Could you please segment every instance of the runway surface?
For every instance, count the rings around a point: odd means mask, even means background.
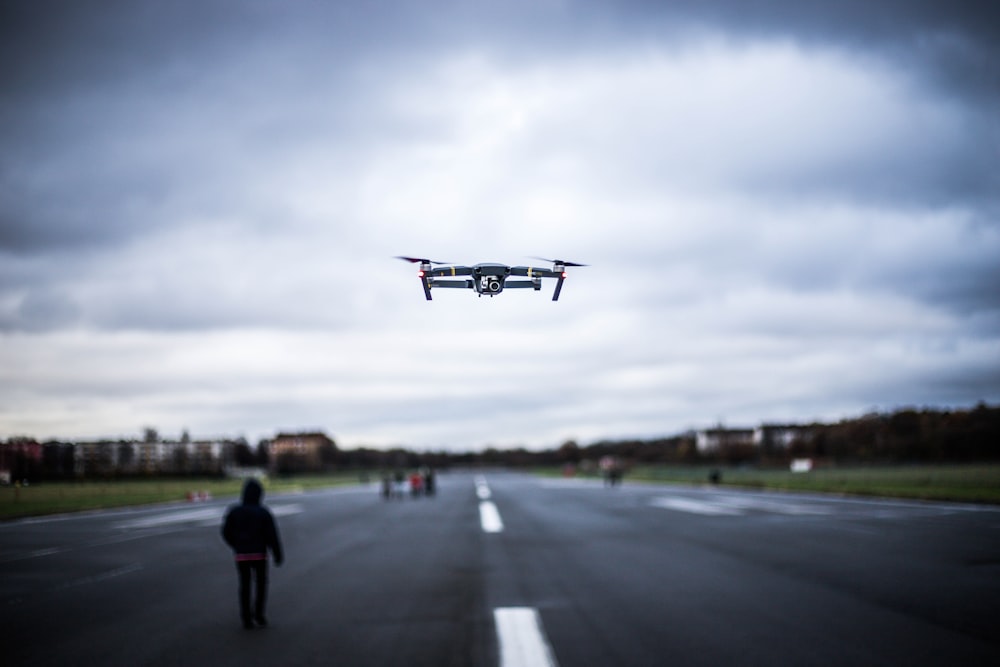
[[[271,569],[268,629],[243,630],[237,611],[235,565],[218,532],[227,502],[179,504],[0,524],[0,654],[5,665],[505,665],[998,665],[1000,654],[1000,508],[628,484],[612,489],[595,482],[544,479],[500,472],[439,474],[436,497],[384,501],[375,485],[263,499],[276,515],[286,552],[285,566]]]

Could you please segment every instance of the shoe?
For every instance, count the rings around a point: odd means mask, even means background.
[[[261,615],[257,615],[259,616],[256,616],[255,620],[258,626],[263,627],[267,627],[268,623],[265,617]]]
[[[246,629],[250,630],[254,629],[254,625],[252,621],[248,618],[247,618],[243,620],[243,625],[244,629]]]

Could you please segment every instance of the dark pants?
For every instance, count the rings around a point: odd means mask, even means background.
[[[238,561],[237,565],[239,576],[239,598],[241,617],[245,624],[249,624],[254,617],[260,622],[265,618],[265,612],[267,593],[268,564],[266,560],[252,560],[250,561]],[[251,576],[255,579],[256,589],[256,596],[252,614],[251,612]]]

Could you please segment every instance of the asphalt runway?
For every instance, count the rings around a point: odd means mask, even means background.
[[[451,473],[439,475],[436,497],[384,501],[375,485],[294,495],[264,496],[276,517],[287,554],[284,567],[271,569],[268,629],[243,630],[237,610],[235,565],[218,532],[227,502],[214,501],[0,523],[0,655],[5,665],[434,665],[563,665],[1000,665],[1000,508],[628,484],[613,489],[594,482],[541,479],[512,473]]]

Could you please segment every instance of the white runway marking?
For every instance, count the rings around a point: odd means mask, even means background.
[[[503,532],[504,526],[498,510],[495,504],[488,500],[491,496],[491,492],[486,480],[483,476],[476,476],[475,481],[477,495],[481,502],[479,506],[482,531],[489,533]]]
[[[211,520],[221,520],[225,510],[221,508],[216,507],[177,511],[164,514],[121,522],[118,527],[127,529],[138,528],[146,528],[178,523]]]
[[[691,513],[712,516],[743,516],[750,512],[755,512],[799,516],[807,515],[816,516],[826,516],[832,513],[832,509],[813,504],[806,504],[797,502],[765,499],[749,496],[727,496],[696,499],[673,497],[658,497],[649,501],[652,506]]]
[[[831,514],[833,510],[813,504],[811,505],[793,501],[791,497],[784,498],[779,500],[770,500],[757,497],[726,497],[713,500],[720,505],[742,510],[748,510],[797,516],[802,515],[809,515],[822,516]]]
[[[605,486],[603,480],[582,478],[543,478],[537,483],[544,488],[551,488],[555,489],[560,488],[566,489],[571,488],[584,488],[588,487],[597,488]]]
[[[500,667],[556,667],[557,663],[553,652],[546,638],[536,609],[527,607],[516,607],[512,608],[496,608],[494,614],[500,652]]]
[[[270,507],[272,514],[277,517],[282,516],[286,516],[300,513],[304,511],[304,507],[300,504],[288,504],[286,505],[279,505]]]
[[[144,568],[141,564],[136,563],[98,574],[74,580],[65,584],[60,586],[58,590],[79,586],[97,583],[139,571]]]
[[[483,532],[494,533],[502,532],[504,528],[503,522],[497,509],[494,503],[487,501],[482,501],[479,506],[481,523]]]
[[[717,516],[723,515],[732,516],[740,515],[744,512],[734,508],[721,506],[710,502],[690,500],[679,498],[668,498],[664,497],[651,499],[650,504],[657,507],[697,514]]]
[[[221,522],[228,508],[210,507],[170,512],[154,516],[122,522],[117,525],[121,528],[131,529],[138,528],[148,528],[180,523],[191,523],[196,522],[206,525]],[[274,516],[285,516],[302,512],[304,507],[300,504],[294,503],[281,505],[268,506]]]
[[[61,550],[57,548],[45,548],[30,553],[27,557],[32,558],[42,557],[56,554],[61,552]]]

